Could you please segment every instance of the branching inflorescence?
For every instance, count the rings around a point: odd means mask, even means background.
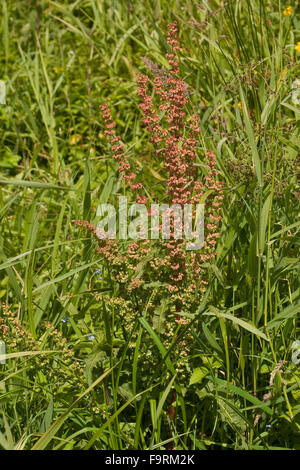
[[[175,323],[183,320],[178,313],[183,310],[191,310],[198,304],[207,284],[206,264],[216,255],[216,242],[219,236],[218,226],[221,218],[221,210],[223,197],[222,184],[218,179],[216,156],[212,150],[201,151],[199,147],[200,121],[196,112],[190,117],[185,109],[191,105],[188,84],[180,78],[179,62],[177,56],[179,48],[177,34],[177,23],[170,24],[167,39],[169,51],[166,56],[169,66],[169,71],[159,67],[147,59],[142,59],[154,76],[153,83],[147,75],[139,75],[138,80],[138,94],[141,100],[140,107],[143,114],[142,123],[150,135],[149,140],[153,147],[153,154],[156,162],[163,162],[167,187],[164,202],[173,205],[197,204],[205,200],[205,239],[203,249],[196,251],[186,251],[186,240],[174,238],[174,216],[171,223],[170,240],[139,240],[131,242],[124,251],[124,246],[113,240],[98,240],[98,251],[109,262],[110,270],[119,284],[120,289],[119,294],[128,310],[133,291],[132,309],[136,311],[136,304],[144,302],[146,286],[154,281],[160,283],[160,287],[152,298],[149,309],[154,316],[156,307],[161,304],[163,298],[167,298],[170,308],[167,320],[169,332],[171,319],[175,315]],[[116,126],[107,103],[100,107],[106,127],[105,133],[111,145],[112,156],[118,163],[118,170],[125,182],[126,187],[134,194],[137,202],[147,204],[148,200],[144,192],[144,185],[137,181],[137,175],[126,158],[124,145],[115,130]],[[77,225],[83,225],[95,234],[95,228],[87,222],[77,221]],[[205,156],[199,165],[195,165],[196,159],[201,152]],[[193,220],[197,216],[193,210]]]

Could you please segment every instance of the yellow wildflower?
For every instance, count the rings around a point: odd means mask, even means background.
[[[241,111],[242,107],[242,104],[240,100],[238,103],[238,107]],[[234,103],[233,105],[234,109],[236,106]]]
[[[63,72],[64,70],[64,68],[62,67],[55,67],[54,70],[55,73]]]
[[[80,134],[73,134],[72,136],[71,134],[69,141],[70,145],[75,145],[81,141],[82,137],[82,135]]]
[[[300,41],[296,43],[298,44],[295,46],[295,50],[300,53]]]
[[[291,16],[292,14],[292,8],[293,7],[289,6],[283,10],[283,15],[286,16]]]

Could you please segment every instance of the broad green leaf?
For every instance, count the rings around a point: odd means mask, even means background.
[[[269,340],[266,335],[254,326],[249,323],[246,321],[236,317],[228,313],[224,313],[220,311],[216,312],[218,313],[208,312],[210,313],[204,313],[204,315],[213,315],[213,316],[225,318],[230,320],[234,323],[238,325],[247,330],[253,334],[260,337],[266,341],[270,341]]]
[[[204,367],[198,367],[195,369],[194,370],[190,379],[189,385],[192,385],[199,382],[208,374],[208,370]]]

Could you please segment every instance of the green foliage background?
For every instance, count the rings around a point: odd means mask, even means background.
[[[299,78],[300,2],[293,2],[291,15],[284,15],[285,2],[267,0],[194,2],[189,0],[138,0],[29,1],[1,1],[1,79],[7,83],[6,105],[0,105],[0,301],[4,304],[1,312],[0,333],[7,350],[6,364],[0,364],[0,446],[5,449],[165,449],[172,445],[174,449],[299,449],[299,365],[292,361],[293,344],[299,337],[299,190],[298,183],[300,107],[293,101],[293,84]],[[173,363],[158,330],[146,314],[151,292],[146,292],[143,314],[126,320],[126,312],[116,307],[118,284],[111,282],[109,266],[102,265],[93,240],[71,222],[76,218],[94,221],[97,205],[112,198],[118,183],[117,169],[104,138],[99,106],[109,98],[119,133],[127,146],[127,156],[138,168],[145,184],[165,194],[161,164],[152,158],[149,137],[142,127],[136,81],[136,74],[147,71],[142,56],[166,67],[166,25],[176,19],[180,27],[180,73],[191,89],[191,100],[201,119],[200,147],[214,149],[225,190],[218,255],[209,267],[210,279],[208,292],[196,312],[190,312],[190,367],[183,382],[176,377],[176,356]],[[181,326],[174,336],[173,350],[187,331]],[[176,389],[176,419],[168,415]]]

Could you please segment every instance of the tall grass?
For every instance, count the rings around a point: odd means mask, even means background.
[[[103,0],[20,2],[1,2],[1,78],[7,84],[7,105],[0,105],[1,136],[0,157],[0,299],[3,305],[0,321],[0,333],[7,350],[6,365],[0,363],[0,446],[6,449],[273,449],[299,449],[299,365],[292,361],[293,344],[299,337],[299,188],[296,181],[299,168],[299,105],[292,100],[294,81],[300,78],[299,53],[295,48],[300,38],[298,1],[292,5],[292,15],[283,15],[287,3],[267,0],[194,2],[187,0],[148,0],[144,2]],[[166,25],[176,19],[180,27],[180,70],[192,93],[190,98],[200,117],[200,147],[214,149],[225,191],[218,255],[209,266],[209,286],[196,311],[186,312],[191,324],[177,328],[169,349],[148,313],[158,286],[147,288],[141,314],[129,320],[114,300],[118,295],[118,284],[112,279],[110,267],[98,256],[93,239],[71,222],[75,219],[95,220],[97,204],[109,201],[120,189],[116,163],[111,159],[104,135],[99,106],[109,98],[119,133],[127,146],[127,157],[139,170],[148,191],[154,186],[162,197],[165,192],[163,171],[159,161],[153,157],[148,134],[142,127],[136,81],[137,73],[147,71],[142,56],[166,67]],[[192,335],[188,360],[190,367],[183,382],[178,380],[174,352],[185,335]],[[175,420],[168,415],[176,389]],[[164,321],[163,305],[158,313]],[[203,165],[199,154],[196,165]]]

